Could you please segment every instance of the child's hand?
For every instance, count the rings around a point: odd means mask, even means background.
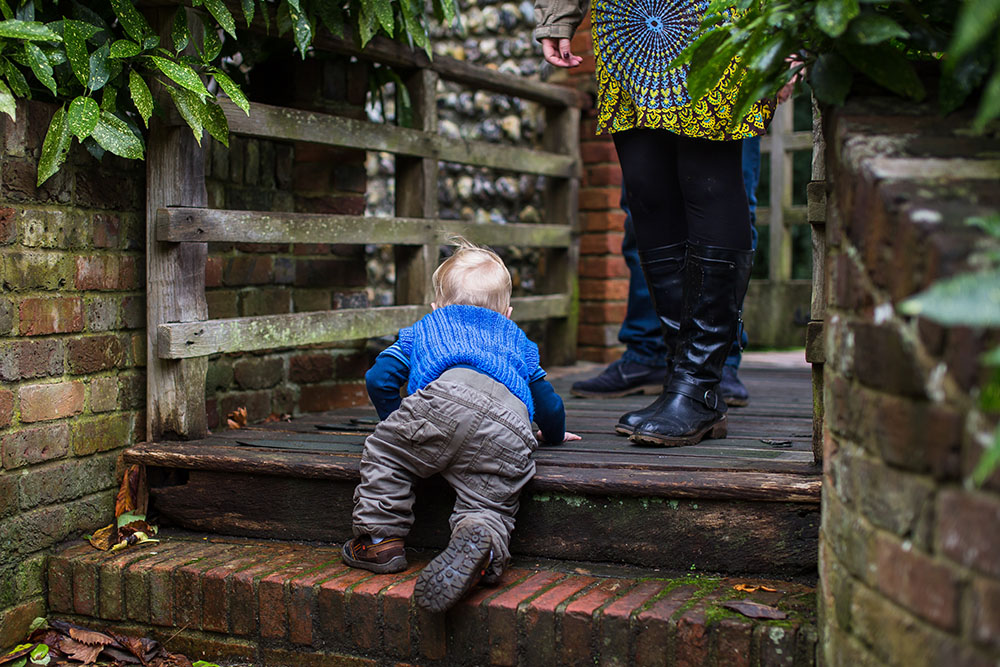
[[[559,444],[571,441],[575,441],[583,439],[579,435],[569,432],[565,432],[563,439],[560,443],[547,443],[550,444]],[[546,442],[543,437],[542,431],[538,430],[536,433],[536,439],[540,442]]]

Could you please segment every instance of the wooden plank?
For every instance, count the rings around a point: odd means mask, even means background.
[[[146,229],[147,387],[146,434],[151,440],[164,437],[199,438],[207,433],[204,393],[208,363],[206,359],[171,359],[164,355],[158,335],[159,327],[167,323],[191,323],[197,327],[208,315],[205,294],[205,269],[208,246],[204,243],[169,244],[157,240],[155,230],[156,213],[161,207],[178,206],[202,207],[207,204],[203,153],[188,127],[165,125],[154,118],[150,124],[146,162]],[[163,8],[149,11],[149,21],[163,38],[169,33],[174,13]],[[165,107],[170,104],[162,86],[154,82],[153,92]]]
[[[784,210],[792,206],[792,164],[791,153],[786,145],[787,136],[793,125],[793,100],[777,107],[769,130],[770,144],[770,171],[769,264],[769,281],[780,282],[790,280],[792,273],[791,258],[791,237],[785,226],[783,218]]]
[[[400,306],[322,311],[264,316],[209,320],[190,323],[160,324],[157,339],[157,351],[164,359],[182,359],[200,357],[220,353],[262,350],[376,337],[395,333],[401,328],[410,325],[429,311],[429,306],[421,305]],[[511,300],[515,310],[514,320],[519,322],[564,316],[569,307],[568,298],[562,295],[535,296]]]
[[[574,177],[579,168],[576,155],[561,155],[524,148],[447,138],[432,132],[387,125],[338,116],[254,103],[249,117],[238,107],[227,100],[219,99],[220,105],[225,113],[231,133],[267,138],[315,143],[367,150],[384,151],[391,153],[518,172],[566,178]]]
[[[352,244],[382,243],[389,239],[396,245],[445,244],[450,236],[460,235],[479,244],[533,247],[568,247],[571,241],[570,228],[561,225],[525,224],[486,225],[461,221],[412,217],[380,218],[361,216],[207,209],[201,208],[171,207],[158,209],[156,217],[158,240],[176,242],[305,243],[329,243]]]
[[[797,205],[792,205],[785,208],[781,214],[785,227],[809,224],[809,215],[807,206]],[[770,206],[761,206],[757,208],[757,220],[756,225],[759,227],[766,227],[771,224],[772,210]]]
[[[813,135],[811,131],[805,131],[789,132],[790,126],[788,126],[781,137],[781,144],[785,151],[799,151],[812,150],[814,145]],[[771,153],[776,150],[772,133],[762,137],[761,144],[761,153]],[[790,107],[792,102],[785,103]]]

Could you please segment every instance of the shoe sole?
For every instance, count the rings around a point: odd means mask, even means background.
[[[633,434],[635,430],[635,427],[630,427],[620,424],[616,424],[615,431],[616,435],[623,436],[629,436]]]
[[[597,392],[575,389],[571,389],[570,393],[574,396],[582,398],[619,398],[628,396],[641,394],[648,395],[659,394],[663,388],[662,383],[650,385],[644,385],[616,392]]]
[[[377,563],[356,559],[350,554],[347,548],[349,542],[341,546],[342,559],[345,563],[352,567],[363,569],[381,574],[394,573],[405,570],[408,566],[405,555],[396,556],[385,563]]]
[[[414,587],[414,598],[420,607],[432,612],[439,612],[447,610],[460,600],[477,582],[483,567],[488,560],[491,549],[491,538],[485,527],[480,525],[460,526],[452,536],[446,549],[431,561],[419,574]]]
[[[725,414],[721,420],[692,435],[676,438],[634,432],[629,438],[631,442],[643,445],[652,445],[664,447],[673,447],[697,444],[704,439],[724,439],[727,435],[727,419]]]

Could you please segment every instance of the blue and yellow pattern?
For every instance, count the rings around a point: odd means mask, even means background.
[[[709,4],[708,0],[593,0],[592,19],[598,88],[598,131],[612,133],[640,127],[663,129],[685,136],[718,140],[740,139],[763,134],[774,108],[771,100],[763,100],[755,104],[748,115],[732,131],[729,127],[734,110],[735,92],[724,90],[736,71],[735,61],[727,69],[720,83],[701,100],[692,103],[686,87],[687,66],[670,69],[669,65],[689,42]]]

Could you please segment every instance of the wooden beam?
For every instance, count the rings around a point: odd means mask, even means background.
[[[309,142],[348,148],[370,150],[525,173],[567,178],[574,177],[579,169],[576,154],[562,155],[523,148],[480,142],[451,139],[438,135],[435,131],[411,129],[313,112],[253,103],[250,117],[228,100],[219,99],[232,133],[274,139]]]
[[[147,391],[146,434],[149,439],[159,439],[165,436],[191,439],[202,437],[208,432],[204,398],[208,359],[171,359],[159,348],[158,327],[170,323],[191,323],[194,327],[207,318],[207,305],[205,297],[205,269],[208,248],[205,243],[166,243],[157,240],[155,230],[156,213],[160,208],[174,206],[203,206],[207,204],[203,153],[188,127],[166,125],[152,119],[147,146],[146,171],[147,186],[146,217]],[[149,19],[161,35],[169,34],[174,12],[165,9],[151,11]],[[165,91],[157,83],[153,91],[165,105],[169,105]]]
[[[410,325],[430,310],[428,305],[406,305],[377,308],[351,309],[265,316],[209,320],[189,323],[160,324],[157,331],[157,350],[163,359],[188,359],[220,353],[239,352],[282,348],[368,338],[390,334]],[[568,310],[568,300],[563,294],[512,299],[515,321],[526,321],[565,316]]]
[[[792,155],[785,143],[793,124],[793,99],[777,107],[771,124],[769,133],[771,154],[770,165],[769,268],[769,280],[776,282],[790,280],[792,273],[791,258],[791,237],[786,227],[783,214],[792,204]]]
[[[459,234],[474,242],[487,245],[508,245],[528,247],[568,247],[571,237],[569,227],[558,225],[524,224],[488,225],[452,220],[411,218],[393,218],[256,211],[237,211],[200,208],[171,207],[158,209],[156,216],[157,239],[161,241],[180,242],[301,243],[331,243],[354,244],[380,243],[390,240],[396,245],[422,245],[431,242],[437,244],[445,243],[449,237]]]

